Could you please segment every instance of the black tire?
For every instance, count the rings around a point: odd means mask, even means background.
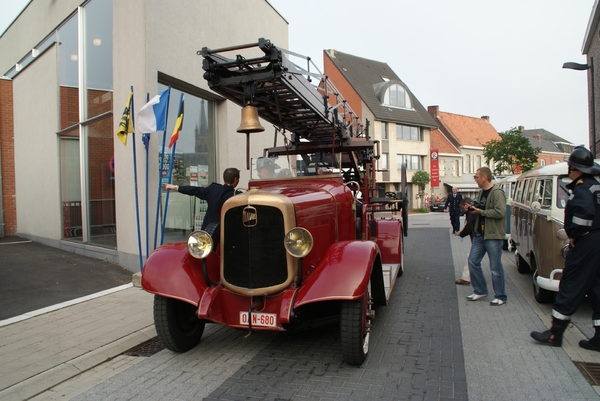
[[[509,244],[508,240],[504,240],[503,243],[503,250],[508,250],[509,248]]]
[[[369,334],[367,323],[367,314],[370,308],[369,303],[369,293],[367,290],[362,298],[355,301],[344,301],[342,304],[340,320],[340,335],[342,348],[343,358],[346,363],[350,365],[360,366],[365,360],[368,354],[369,340]]]
[[[539,287],[537,284],[536,279],[538,275],[537,270],[536,270],[532,277],[533,277],[533,290],[535,299],[538,303],[543,304],[554,303],[556,295],[556,293]]]
[[[205,321],[197,318],[195,306],[185,302],[178,300],[155,295],[154,300],[154,319],[156,331],[159,338],[166,348],[175,352],[185,352],[193,348],[199,343],[203,333],[205,325]]]
[[[515,262],[519,273],[524,274],[530,273],[530,267],[522,256],[517,252],[515,252]]]

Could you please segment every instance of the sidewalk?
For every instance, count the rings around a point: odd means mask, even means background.
[[[136,287],[128,286],[122,290],[47,313],[0,327],[0,396],[1,400],[22,400],[30,398],[60,383],[94,367],[155,336],[152,313],[152,295]]]

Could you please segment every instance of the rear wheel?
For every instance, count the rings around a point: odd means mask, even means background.
[[[154,318],[157,334],[162,343],[170,350],[176,352],[184,352],[189,350],[198,344],[202,336],[206,321],[198,319],[195,306],[185,302],[178,300],[155,295],[154,302]]]
[[[372,313],[369,302],[370,300],[368,289],[363,296],[359,300],[353,301],[343,301],[342,306],[340,320],[340,333],[343,356],[344,361],[351,365],[361,365],[364,361],[368,353],[369,345],[370,328],[368,322],[368,317]]]
[[[530,267],[525,260],[518,252],[519,251],[515,251],[515,261],[517,268],[518,272],[522,274],[526,274],[530,272]]]
[[[539,274],[538,274],[537,269],[533,275],[533,288],[534,296],[537,302],[542,304],[549,303],[553,303],[555,300],[556,293],[539,287],[536,280]]]

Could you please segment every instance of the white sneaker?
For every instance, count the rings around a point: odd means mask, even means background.
[[[467,295],[467,300],[472,301],[476,301],[487,296],[489,294],[472,294],[468,296]]]
[[[490,302],[490,305],[495,306],[500,306],[505,304],[507,302],[496,298]]]

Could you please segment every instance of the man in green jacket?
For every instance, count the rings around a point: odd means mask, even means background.
[[[479,205],[470,212],[477,215],[475,223],[475,234],[472,241],[472,245],[468,260],[472,286],[475,292],[466,298],[470,301],[475,301],[487,296],[487,285],[481,267],[481,262],[485,254],[488,254],[495,298],[489,303],[493,306],[500,306],[505,304],[507,300],[505,289],[504,270],[501,262],[503,241],[505,237],[506,227],[506,198],[502,188],[492,184],[492,174],[490,169],[486,167],[478,168],[474,178],[477,184],[482,190],[479,196]]]

